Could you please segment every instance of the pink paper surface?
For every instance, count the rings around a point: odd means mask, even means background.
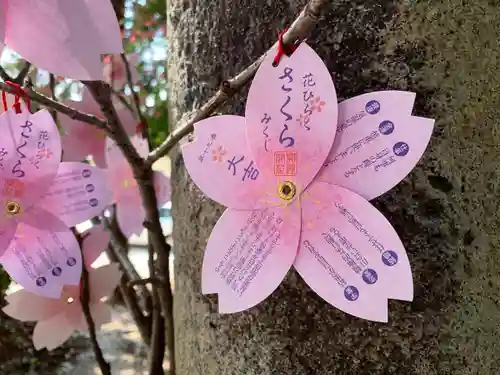
[[[290,268],[296,256],[300,232],[300,210],[294,204],[284,208],[275,208],[255,211],[227,209],[217,223],[212,232],[205,251],[202,272],[202,293],[207,294],[218,293],[219,313],[232,313],[251,308],[266,298],[278,287]]]
[[[38,0],[24,0],[22,1],[8,1],[6,7],[6,15],[7,19],[5,37],[6,44],[27,60],[39,67],[55,74],[81,80],[102,79],[102,69],[99,55],[106,53],[122,53],[122,46],[119,26],[110,1],[84,0],[74,0],[70,2],[55,0],[46,0],[42,3]]]
[[[287,180],[296,184],[298,193],[306,188],[322,166],[332,146],[335,136],[338,111],[336,92],[329,72],[320,58],[306,43],[302,43],[291,57],[284,56],[277,67],[272,66],[275,50],[268,53],[251,84],[245,109],[246,127],[249,146],[261,171],[273,175],[279,182]]]
[[[6,10],[5,8],[6,4],[4,1],[0,6],[0,57],[3,52],[3,50],[5,46],[4,39],[5,41],[6,21]]]
[[[63,161],[82,161],[87,155],[92,155],[95,163],[101,167],[106,167],[105,152],[105,148],[106,136],[103,130],[76,120],[74,120],[67,116],[61,115],[59,120],[64,133],[62,137],[63,151]],[[97,102],[93,98],[86,88],[82,91],[82,101],[78,102],[69,100],[64,103],[75,109],[103,118],[104,117]],[[116,111],[127,134],[134,134],[137,123],[132,113],[127,109],[115,102]]]
[[[0,184],[4,201],[17,201],[24,211],[41,197],[49,188],[57,171],[61,154],[61,145],[57,128],[49,112],[45,110],[40,111],[30,115],[26,108],[22,106],[22,114],[16,114],[12,109],[0,116]]]
[[[107,175],[106,171],[83,163],[76,163],[62,162],[51,187],[41,200],[39,206],[55,215],[69,227],[71,227],[83,222],[94,216],[99,216],[107,206],[112,203],[113,197],[112,191],[107,187]]]
[[[413,286],[411,270],[404,246],[392,226],[377,209],[360,196],[341,187],[315,181],[302,197],[302,232],[299,250],[294,266],[311,288],[329,303],[350,314],[366,319],[387,322],[387,303],[388,298],[410,301],[413,299]]]
[[[75,330],[84,331],[88,330],[80,302],[80,286],[65,286],[59,298],[55,299],[46,298],[35,295],[23,289],[6,296],[8,304],[2,311],[11,317],[23,321],[37,321],[33,334],[33,343],[37,350],[44,348],[51,350],[63,344]],[[89,307],[97,330],[111,319],[111,311],[110,307],[101,302],[101,298],[109,296],[116,287],[121,277],[121,273],[117,264],[111,264],[95,269],[89,269],[89,278],[90,300]]]
[[[105,230],[104,226],[101,224],[97,224],[99,225],[95,225],[83,233],[81,235],[82,241],[81,245],[84,259],[84,263],[87,269],[90,269],[91,266],[99,257],[106,249],[110,240],[109,232]]]
[[[402,91],[379,91],[358,96],[347,100],[339,104],[339,118],[336,139],[318,179],[348,188],[369,200],[374,199],[392,188],[408,175],[422,156],[429,142],[433,130],[434,120],[410,115],[416,98],[414,93]]]
[[[0,259],[0,262],[13,279],[27,290],[35,294],[51,298],[59,298],[63,285],[78,285],[82,267],[80,248],[73,234],[65,224],[56,217],[41,209],[32,208],[22,215],[22,222],[18,226],[15,236],[8,248]]]
[[[109,137],[106,142],[106,154],[107,164],[113,167],[108,170],[108,183],[113,192],[114,198],[117,209],[117,220],[122,231],[127,238],[134,234],[139,234],[144,230],[143,225],[145,218],[145,212],[143,208],[139,190],[131,169],[123,154],[112,140]],[[154,172],[154,178],[155,188],[158,206],[161,207],[170,200],[171,194],[171,188],[170,179],[161,172]],[[142,157],[147,156],[149,149],[147,141],[139,136],[133,136],[130,141]]]
[[[245,130],[245,121],[244,117],[227,115],[225,116],[214,116],[195,124],[195,140],[182,146],[182,151],[184,160],[191,177],[198,187],[210,198],[230,208],[249,209],[279,204],[275,199],[277,187],[277,181],[273,174],[264,175],[260,173],[248,147]]]
[[[126,67],[122,59],[121,55],[111,55],[105,62],[103,70],[104,74],[104,80],[112,86],[120,90],[122,89],[125,84],[128,84],[128,80],[127,76]],[[127,54],[127,60],[128,60],[131,72],[132,83],[134,84],[140,81],[140,76],[137,67],[139,63],[140,57],[139,53]]]
[[[219,312],[230,313],[245,310],[259,303],[275,290],[289,269],[291,260],[308,284],[327,302],[352,315],[375,321],[388,321],[388,299],[413,300],[413,284],[410,266],[404,247],[392,226],[366,199],[383,193],[399,182],[416,164],[429,140],[433,121],[410,116],[415,94],[403,92],[388,92],[365,95],[346,101],[337,120],[337,106],[335,90],[328,71],[314,51],[303,43],[290,58],[285,57],[276,68],[272,67],[273,52],[264,60],[250,88],[245,117],[246,143],[243,134],[242,118],[235,116],[211,117],[195,124],[195,139],[181,147],[186,167],[197,186],[209,197],[229,207],[215,226],[207,244],[202,271],[202,290],[204,294],[217,293],[219,298]],[[389,172],[379,172],[363,178],[336,177],[341,173],[326,163],[327,156],[335,155],[337,145],[356,148],[347,155],[364,152],[362,148],[351,144],[368,144],[382,141],[369,151],[381,146],[391,149],[399,157],[405,157],[405,161],[396,163]],[[254,181],[245,181],[248,170],[239,168],[235,161],[248,163],[260,167]],[[260,215],[275,214],[275,227]],[[404,122],[408,129],[398,125],[390,127],[387,118],[395,124]],[[335,182],[352,190],[326,183],[320,180]],[[375,130],[374,120],[367,121],[367,116],[377,120]],[[415,130],[414,124],[420,125],[420,130]],[[332,163],[336,169],[340,161]],[[410,135],[413,140],[404,142]]]
[[[126,188],[122,185],[118,193],[116,203],[117,203],[116,210],[118,224],[124,235],[128,238],[134,234],[139,235],[143,232],[144,228],[143,224],[145,219],[145,213],[137,186],[134,183],[134,186]],[[171,190],[170,179],[161,172],[154,172],[155,188],[158,206],[161,207],[171,200]],[[135,181],[132,176],[131,181]]]
[[[120,54],[124,52],[122,38],[120,30],[120,26],[114,9],[111,0],[85,0],[88,9],[91,17],[93,20],[93,26],[97,29],[100,36],[99,40],[92,42],[95,43],[95,47],[99,46],[100,54]]]

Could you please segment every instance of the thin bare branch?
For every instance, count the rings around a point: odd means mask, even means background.
[[[131,287],[138,286],[138,285],[157,284],[163,284],[165,281],[161,276],[157,275],[154,277],[149,277],[142,279],[136,280],[129,282],[128,286]]]
[[[75,120],[81,121],[92,125],[102,129],[106,129],[107,125],[106,121],[96,116],[84,113],[65,105],[35,91],[32,85],[28,83],[23,89],[28,97],[33,101],[38,103],[48,108],[64,114]],[[2,82],[0,82],[0,91],[4,91],[14,95],[19,92],[16,88]]]
[[[131,68],[125,54],[120,54],[125,68],[127,80],[128,85],[131,91],[133,99],[135,106],[135,111],[136,117],[139,121],[141,126],[141,131],[143,138],[147,139],[150,149],[151,147],[151,142],[149,138],[147,121],[144,115],[141,110],[140,105],[140,99],[138,93],[134,89],[134,85]]]
[[[150,375],[157,375],[164,374],[163,368],[163,364],[165,353],[165,324],[164,319],[162,316],[162,307],[160,304],[160,298],[158,284],[152,284],[153,305],[152,312],[153,323],[152,332],[150,340],[150,349],[148,357]],[[148,232],[148,252],[149,256],[148,263],[150,275],[152,279],[156,279],[156,270],[154,256],[155,252],[151,240],[152,234]]]
[[[31,63],[27,61],[26,60],[23,66],[23,67],[15,78],[13,82],[19,84],[19,85],[23,85],[24,81],[27,76],[29,72],[31,67]]]
[[[95,323],[92,316],[90,306],[90,290],[89,275],[86,266],[82,267],[81,284],[81,290],[80,301],[82,309],[88,328],[93,350],[96,358],[96,360],[103,375],[112,375],[110,364],[105,359],[102,350],[99,345],[97,338]],[[73,230],[77,240],[81,248],[82,242],[82,236],[74,229]],[[82,252],[82,263],[85,264],[83,250]]]
[[[55,91],[56,81],[54,74],[51,73],[49,77],[49,85],[51,94],[51,98],[52,100],[56,101]],[[57,123],[57,111],[56,111],[52,109],[50,111],[52,116],[55,123]]]
[[[135,109],[132,105],[124,96],[120,91],[113,89],[113,95],[130,111],[135,117],[136,115]]]
[[[158,204],[154,184],[152,166],[145,166],[145,161],[137,152],[124,130],[111,101],[111,87],[103,82],[91,81],[85,81],[84,83],[98,104],[108,123],[107,133],[117,144],[131,167],[139,188],[141,198],[145,211],[145,220],[144,225],[148,232],[148,240],[156,254],[160,272],[165,277],[169,277],[169,257],[170,247],[165,240],[159,218]],[[161,308],[165,322],[165,327],[169,359],[171,364],[170,373],[175,375],[175,358],[173,334],[173,297],[170,283],[167,283],[157,290]],[[156,296],[153,292],[153,313],[158,306],[155,302]],[[159,341],[161,336],[155,336]]]
[[[170,152],[171,149],[184,137],[193,131],[194,124],[208,117],[218,108],[249,83],[256,73],[262,62],[270,51],[269,50],[236,76],[224,82],[216,94],[198,110],[191,115],[186,122],[176,127],[169,135],[160,146],[151,152],[147,159],[147,165],[151,165],[157,160]],[[292,44],[305,39],[313,29],[318,21],[323,9],[331,3],[329,0],[311,0],[305,7],[284,35],[282,40],[286,44]]]
[[[13,79],[5,70],[4,68],[0,66],[0,79],[1,77],[3,81],[12,81]]]

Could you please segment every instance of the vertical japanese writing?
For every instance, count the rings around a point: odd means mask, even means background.
[[[304,108],[303,113],[300,114],[296,121],[307,130],[311,130],[309,125],[310,119],[314,112],[321,112],[323,106],[327,103],[322,100],[320,96],[315,96],[314,89],[316,85],[313,73],[307,73],[302,77],[303,83],[303,98]]]
[[[37,170],[40,166],[40,161],[44,159],[50,159],[53,155],[49,147],[48,148],[46,142],[50,140],[48,131],[40,131],[38,137],[36,154],[29,158],[29,162],[34,165]]]
[[[26,159],[26,154],[22,151],[27,145],[28,141],[26,140],[31,138],[32,129],[33,123],[27,120],[23,125],[19,126],[22,128],[21,134],[22,138],[19,145],[16,149],[19,158],[16,162],[12,168],[12,172],[15,177],[22,178],[26,175],[22,167],[22,159]]]
[[[286,93],[286,97],[283,104],[280,109],[280,113],[284,116],[285,122],[282,129],[280,133],[279,140],[280,144],[287,148],[292,147],[295,143],[295,139],[291,136],[287,135],[289,128],[286,122],[292,120],[292,115],[286,111],[286,107],[288,106],[291,101],[291,96],[289,95],[292,91],[292,87],[288,86],[293,82],[292,72],[293,74],[293,68],[285,67],[282,75],[278,77],[281,80],[286,80],[286,82],[281,86],[281,90]]]
[[[4,148],[0,148],[0,170],[4,170],[4,164],[3,166],[4,159],[8,154],[7,150]]]
[[[209,150],[213,144],[213,143],[216,138],[217,137],[215,133],[211,133],[209,142],[207,142],[206,146],[202,153],[198,156],[198,160],[201,164],[203,162]],[[216,160],[214,159],[213,159],[214,161]],[[214,158],[214,155],[213,156]]]
[[[263,133],[264,137],[265,137],[264,142],[264,147],[267,152],[269,151],[268,146],[268,142],[270,141],[270,137],[267,131],[269,126],[268,125],[271,120],[271,117],[266,113],[264,113],[264,117],[262,118],[261,123],[266,125],[262,133]]]

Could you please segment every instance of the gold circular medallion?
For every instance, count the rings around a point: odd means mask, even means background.
[[[5,205],[5,213],[12,216],[15,215],[19,214],[21,212],[21,208],[20,204],[14,201],[8,201]]]
[[[295,184],[290,181],[284,181],[279,184],[278,191],[279,197],[284,200],[291,200],[295,197],[296,193],[296,188]]]

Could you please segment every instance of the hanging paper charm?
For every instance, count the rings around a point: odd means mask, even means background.
[[[11,109],[0,115],[0,187],[2,194],[0,221],[0,262],[11,276],[28,291],[48,297],[58,298],[64,285],[79,285],[81,269],[81,258],[80,249],[74,235],[69,228],[101,213],[104,208],[110,204],[112,197],[111,192],[106,186],[106,175],[104,171],[83,163],[61,163],[61,143],[57,128],[50,113],[44,110],[31,114],[27,108],[21,105],[19,113]]]
[[[290,57],[283,56],[277,67],[273,67],[273,53],[268,54],[253,80],[246,105],[245,117],[231,116],[212,117],[195,124],[195,140],[183,146],[182,151],[186,166],[193,180],[207,196],[228,207],[214,228],[205,251],[202,273],[202,292],[219,294],[219,312],[228,313],[245,310],[261,302],[277,288],[292,265],[315,292],[329,303],[350,314],[373,321],[388,321],[387,299],[413,300],[413,286],[410,265],[403,245],[390,223],[367,201],[389,190],[408,174],[423,154],[431,135],[434,121],[411,116],[415,94],[395,91],[369,93],[338,104],[335,89],[329,73],[322,61],[307,44],[302,43]]]

